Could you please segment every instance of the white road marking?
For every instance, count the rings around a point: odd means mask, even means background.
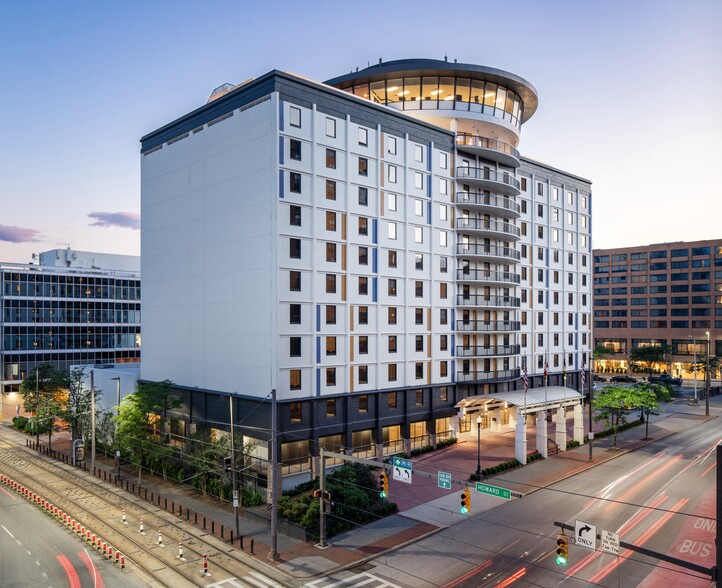
[[[10,537],[14,539],[14,535],[3,525],[0,525]]]

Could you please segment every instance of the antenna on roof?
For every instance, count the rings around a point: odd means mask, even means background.
[[[447,62],[448,62],[448,57],[446,54],[444,57],[444,61]]]
[[[379,64],[382,64],[382,58],[379,58]]]

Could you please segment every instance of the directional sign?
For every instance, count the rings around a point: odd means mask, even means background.
[[[511,500],[511,492],[510,490],[486,484],[480,482],[476,482],[476,491],[482,493],[491,495],[502,498],[507,500]]]
[[[401,459],[403,458],[393,457],[393,479],[410,484],[412,483],[412,464],[411,460]]]
[[[438,474],[438,487],[446,489],[451,489],[452,478],[450,473],[447,473],[439,471]]]
[[[576,520],[575,523],[575,544],[590,550],[595,551],[596,549],[596,525],[591,525],[582,521]]]
[[[619,555],[620,542],[620,538],[619,534],[610,531],[602,530],[601,535],[601,545],[600,543],[601,550],[615,555]]]

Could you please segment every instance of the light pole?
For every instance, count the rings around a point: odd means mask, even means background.
[[[705,410],[705,415],[708,416],[710,415],[709,407],[710,385],[710,333],[708,330],[706,333],[707,346],[706,361],[706,372],[705,376],[706,382]]]
[[[481,435],[481,427],[482,419],[480,415],[476,418],[477,428],[477,466],[476,475],[478,480],[482,479],[481,478],[481,464],[480,457]]]
[[[693,362],[694,384],[694,404],[696,405],[698,401],[697,388],[697,366],[696,345],[696,341],[692,335],[688,336],[693,342],[693,353],[694,357]]]
[[[115,377],[110,379],[116,381],[117,385],[116,391],[117,393],[116,418],[114,434],[114,438],[115,454],[117,475],[120,476],[120,454],[118,437],[119,417],[120,393],[120,377]]]

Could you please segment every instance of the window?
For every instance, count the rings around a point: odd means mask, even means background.
[[[443,152],[439,154],[439,165],[440,169],[448,169],[448,154]]]
[[[446,335],[441,335],[440,338],[440,351],[444,351],[448,350],[448,336]]]
[[[335,119],[329,118],[327,116],[326,121],[326,136],[334,138],[336,137],[336,123]]]
[[[439,235],[440,241],[440,247],[447,247],[448,245],[448,235],[446,231],[440,231]]]
[[[366,247],[359,247],[359,265],[368,265],[368,248]]]
[[[290,279],[289,284],[290,291],[296,291],[301,292],[301,271],[290,271],[290,276],[289,274]]]
[[[290,184],[289,188],[291,193],[301,193],[301,174],[294,172],[290,172],[289,176],[290,178]]]
[[[395,279],[388,279],[388,295],[391,296],[396,296],[397,294],[397,280]]]
[[[302,157],[301,156],[301,141],[296,139],[290,139],[290,159],[300,161]]]
[[[439,284],[440,288],[440,299],[447,299],[447,294],[448,292],[447,285],[448,284],[443,282]]]
[[[574,195],[572,192],[568,192],[567,195],[567,200],[569,205],[574,205]]]
[[[326,417],[336,417],[336,399],[326,399]],[[334,374],[334,386],[335,384],[335,372]]]
[[[537,207],[537,215],[539,218],[543,218],[544,216],[544,208],[543,204],[538,204]]]
[[[291,304],[289,310],[289,324],[301,324],[301,304]]]
[[[525,178],[521,178],[521,190],[525,192],[527,189],[527,179]]]
[[[358,348],[359,354],[368,354],[368,336],[359,336],[358,341]]]
[[[423,309],[421,308],[416,308],[415,311],[415,324],[418,325],[423,325]]]
[[[291,238],[289,241],[289,254],[290,258],[295,259],[301,259],[301,240],[296,238]]]
[[[423,270],[423,254],[417,254],[419,253],[415,254],[415,269],[418,270]]]
[[[337,247],[335,243],[326,243],[326,261],[334,264],[337,260],[336,251],[337,251]]]
[[[422,379],[423,379],[423,363],[418,361],[415,365],[415,376],[417,380]],[[423,402],[423,396],[422,398],[422,404]],[[417,395],[417,399],[418,401],[418,397]]]
[[[330,169],[336,169],[336,151],[332,149],[326,149],[326,167]]]
[[[414,237],[415,243],[423,243],[423,228],[421,227],[414,227]]]
[[[396,268],[397,266],[397,251],[393,250],[389,250],[388,253],[388,267],[391,268]]]
[[[336,200],[336,182],[332,180],[326,180],[326,199],[332,200]]]
[[[397,238],[397,227],[396,223],[392,222],[388,222],[388,238],[391,240],[396,240]]]
[[[295,370],[290,370],[289,379],[290,390],[301,390],[301,370],[297,369],[293,369]],[[292,415],[291,420],[301,420],[300,413],[300,403],[291,403],[291,409]],[[294,418],[293,416],[295,412],[294,409],[294,405],[298,405],[297,414],[298,412],[298,418]]]
[[[360,276],[358,279],[358,291],[359,295],[368,295],[368,277],[364,276]]]
[[[289,353],[290,357],[301,357],[301,337],[290,337],[289,342]]]
[[[389,183],[396,183],[397,181],[397,170],[396,166],[392,165],[388,165],[387,168],[387,179]]]
[[[395,307],[389,307],[388,310],[388,324],[391,325],[396,325],[397,323],[397,308]]]
[[[336,336],[326,336],[326,356],[336,356]]]
[[[574,213],[572,212],[568,212],[567,215],[567,221],[569,225],[573,225],[574,223]]]
[[[415,338],[415,351],[419,352],[423,352],[424,348],[424,336],[422,335],[416,335]]]
[[[336,231],[336,213],[327,211],[326,214],[326,230],[331,231]]]
[[[416,189],[423,189],[424,187],[424,176],[423,174],[419,172],[415,172],[414,177],[414,184]]]
[[[368,144],[368,132],[367,128],[359,127],[358,132],[358,141],[359,145],[363,146],[367,146]]]
[[[447,195],[448,193],[448,184],[446,179],[441,178],[439,181],[439,191],[440,195]]]
[[[443,308],[441,309],[440,310],[440,324],[443,325],[447,325],[448,323],[448,309]]]
[[[542,196],[544,195],[544,187],[542,183],[537,183],[537,195]]]
[[[419,298],[423,297],[423,282],[421,281],[416,281],[415,284],[415,295],[418,299]]]
[[[395,335],[390,335],[388,338],[388,352],[391,353],[396,353],[397,351],[397,336]]]
[[[336,274],[326,274],[326,293],[336,293]]]
[[[389,136],[388,138],[387,136],[387,152],[390,154],[395,155],[397,152],[397,141],[395,137],[393,137]]]
[[[301,226],[301,207],[296,205],[291,205],[289,209],[289,224],[292,226]]]
[[[423,217],[423,201],[418,199],[414,199],[415,216]]]
[[[358,231],[359,235],[368,235],[368,218],[364,217],[359,217],[358,222]]]
[[[358,172],[360,176],[367,177],[368,175],[368,159],[364,157],[359,157],[358,162]]]
[[[368,366],[359,366],[358,371],[359,384],[368,384]],[[368,400],[366,395],[359,397],[359,412],[367,412],[368,408]]]
[[[386,195],[387,201],[387,207],[389,211],[396,211],[397,209],[397,202],[396,195],[394,194],[388,194]]]
[[[446,257],[441,257],[440,260],[440,272],[443,273],[447,273],[448,271],[448,258]]]
[[[397,380],[397,365],[395,364],[388,364],[388,381],[393,382]],[[394,394],[394,403],[395,401],[395,393],[391,393]],[[390,403],[390,399],[389,397],[389,401]]]
[[[358,201],[359,205],[363,206],[367,206],[368,204],[368,188],[364,187],[359,187],[358,190]]]
[[[336,324],[336,305],[327,305],[325,309],[325,313],[326,315],[325,320],[326,324]]]
[[[301,128],[301,109],[290,105],[289,112],[289,123],[291,127]]]
[[[537,234],[538,238],[543,239],[544,237],[544,227],[540,225],[537,228]]]
[[[359,306],[358,319],[359,326],[360,325],[367,325],[368,323],[368,307],[366,306]]]
[[[414,158],[416,162],[423,162],[424,158],[423,159],[424,151],[423,146],[419,145],[415,145],[414,148]]]
[[[389,408],[397,408],[397,393],[395,392],[389,392],[387,395],[387,404]]]

